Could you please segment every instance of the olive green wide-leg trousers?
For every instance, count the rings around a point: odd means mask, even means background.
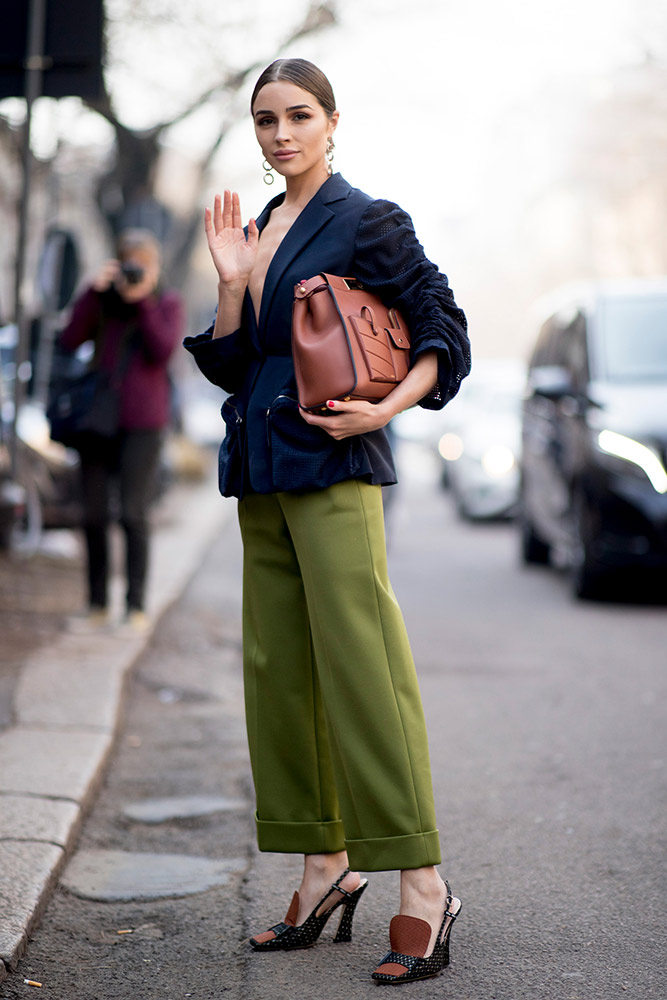
[[[368,871],[413,868],[440,863],[426,731],[414,665],[402,616],[388,580],[380,487],[352,479],[320,491],[247,496],[238,503],[244,551],[243,627],[246,716],[257,805],[256,819],[259,849],[266,851],[312,854],[348,850],[351,867]]]

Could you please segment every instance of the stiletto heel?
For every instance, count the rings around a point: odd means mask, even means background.
[[[351,942],[352,934],[352,925],[356,908],[359,901],[368,884],[367,880],[362,880],[361,884],[352,892],[346,893],[346,897],[342,902],[343,911],[340,920],[337,932],[334,938],[334,943]],[[345,891],[339,888],[339,891]]]
[[[285,919],[264,932],[249,939],[251,947],[257,951],[289,950],[307,948],[315,944],[332,913],[340,906],[343,910],[338,929],[334,939],[336,943],[351,941],[353,916],[358,902],[367,886],[367,880],[363,879],[358,887],[351,892],[342,888],[340,884],[350,870],[346,869],[301,925],[295,926],[299,905],[299,894],[295,892]],[[323,911],[319,912],[335,892],[340,898]]]
[[[427,921],[411,916],[395,916],[390,923],[390,950],[371,976],[376,982],[384,984],[396,984],[435,976],[450,963],[450,938],[452,926],[462,909],[461,900],[452,896],[449,883],[445,882],[447,890],[447,898],[442,923],[431,955],[424,957],[431,935],[431,926]]]

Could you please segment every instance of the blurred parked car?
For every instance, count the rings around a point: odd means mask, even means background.
[[[450,489],[460,516],[469,519],[494,519],[512,516],[516,510],[519,494],[519,468],[521,437],[521,399],[525,381],[525,365],[509,360],[483,360],[474,363],[473,372],[463,384],[458,397],[444,409],[449,421],[442,428],[438,441],[438,451],[443,463],[442,483]]]
[[[585,286],[543,324],[530,362],[523,416],[523,452],[521,474],[521,511],[522,557],[527,564],[554,562],[570,567],[575,594],[581,597],[596,597],[618,570],[633,568],[659,570],[659,587],[667,589],[667,278]]]

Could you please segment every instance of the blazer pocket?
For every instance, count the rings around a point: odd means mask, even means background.
[[[244,421],[235,396],[229,396],[224,401],[221,407],[221,413],[225,426],[225,435],[221,443],[219,451],[218,476],[220,494],[224,496],[236,496],[241,485],[242,469],[242,434]]]
[[[351,437],[337,442],[324,429],[308,424],[301,416],[296,398],[288,394],[281,394],[273,400],[266,413],[266,430],[274,487],[278,491],[288,491],[324,488],[338,481],[363,475],[369,472],[366,453],[359,437]]]

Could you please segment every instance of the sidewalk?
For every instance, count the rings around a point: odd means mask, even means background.
[[[53,644],[32,654],[23,665],[14,694],[12,725],[0,733],[0,983],[16,964],[76,842],[82,820],[104,774],[105,765],[114,741],[128,673],[151,638],[149,633],[130,638],[109,634],[90,636],[61,633]],[[153,540],[149,613],[154,624],[181,593],[215,535],[234,510],[234,502],[220,498],[213,475],[200,485],[179,484],[171,490]]]

